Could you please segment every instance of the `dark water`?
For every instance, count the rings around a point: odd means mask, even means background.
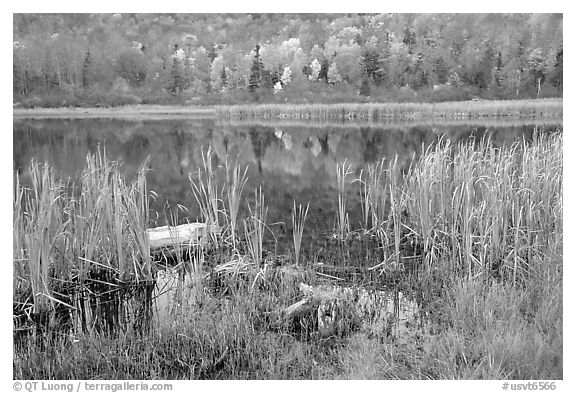
[[[268,208],[268,223],[281,223],[271,227],[281,240],[291,233],[291,211],[293,202],[305,204],[310,201],[309,219],[306,224],[307,230],[329,232],[333,227],[337,207],[336,180],[336,165],[346,160],[351,164],[354,174],[358,175],[360,170],[384,157],[392,159],[397,155],[402,167],[408,168],[413,157],[442,135],[455,142],[472,137],[480,138],[489,134],[496,145],[508,145],[523,138],[530,140],[536,126],[540,131],[549,132],[561,129],[562,125],[466,125],[378,126],[351,123],[326,125],[281,123],[265,124],[228,123],[216,120],[200,119],[121,120],[117,119],[13,119],[13,166],[25,183],[29,176],[28,167],[32,159],[50,163],[61,177],[77,179],[82,171],[87,154],[103,146],[111,159],[122,161],[126,176],[132,177],[146,157],[150,156],[149,189],[159,194],[159,198],[151,203],[157,214],[156,225],[165,225],[177,204],[187,207],[189,212],[179,211],[179,222],[199,219],[188,177],[189,173],[196,173],[202,162],[202,152],[212,145],[216,165],[223,165],[226,156],[248,167],[248,182],[244,190],[244,209],[248,200],[252,200],[254,187],[262,186]],[[353,229],[359,226],[360,216],[357,187],[349,185],[350,222]]]

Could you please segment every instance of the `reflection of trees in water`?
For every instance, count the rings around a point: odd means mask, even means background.
[[[268,127],[262,127],[254,126],[250,128],[250,136],[255,157],[257,161],[259,173],[262,173],[262,158],[264,157],[266,150],[276,139],[272,128]]]

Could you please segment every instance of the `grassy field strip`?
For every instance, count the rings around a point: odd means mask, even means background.
[[[125,106],[112,108],[97,108],[93,107],[83,108],[34,108],[30,109],[18,108],[13,108],[13,118],[119,118],[149,118],[154,119],[171,118],[213,118],[216,114],[215,108],[211,107],[181,106],[140,105],[138,106]]]
[[[366,119],[379,120],[384,119],[407,120],[430,119],[465,119],[525,117],[538,118],[562,118],[563,110],[563,99],[542,99],[534,100],[487,101],[487,100],[455,102],[431,103],[397,103],[381,104],[377,103],[355,104],[317,104],[299,105],[277,104],[219,106],[215,108],[219,117],[234,119],[308,119],[323,120],[336,119],[345,120]]]

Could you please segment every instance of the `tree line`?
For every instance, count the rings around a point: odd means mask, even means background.
[[[114,14],[13,14],[13,100],[25,106],[114,105],[141,103],[172,104],[193,103],[197,104],[263,102],[443,101],[476,98],[499,99],[562,96],[563,76],[563,14]]]

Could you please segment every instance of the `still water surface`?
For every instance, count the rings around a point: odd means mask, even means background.
[[[80,176],[87,154],[104,147],[109,158],[121,161],[126,175],[132,177],[146,158],[150,157],[148,178],[149,189],[160,195],[152,204],[158,226],[167,224],[175,206],[179,204],[188,208],[188,212],[179,211],[178,223],[200,220],[190,188],[189,174],[194,175],[202,163],[202,152],[212,145],[216,165],[223,165],[226,156],[248,169],[248,181],[243,194],[245,202],[253,199],[253,189],[261,185],[268,205],[268,223],[281,223],[273,227],[281,243],[290,233],[292,202],[305,204],[310,202],[310,211],[306,226],[307,231],[329,232],[333,227],[337,205],[336,182],[336,165],[347,159],[356,177],[365,166],[383,158],[392,159],[397,155],[403,168],[408,168],[413,158],[441,136],[455,142],[489,135],[495,145],[507,145],[524,138],[529,141],[536,127],[541,131],[550,132],[562,129],[562,124],[487,125],[477,124],[453,125],[377,125],[349,123],[342,124],[270,123],[233,123],[211,119],[13,119],[13,166],[25,183],[29,177],[28,167],[32,159],[50,163],[62,178],[76,179]],[[349,205],[351,227],[358,227],[360,215],[357,187],[350,185]]]

